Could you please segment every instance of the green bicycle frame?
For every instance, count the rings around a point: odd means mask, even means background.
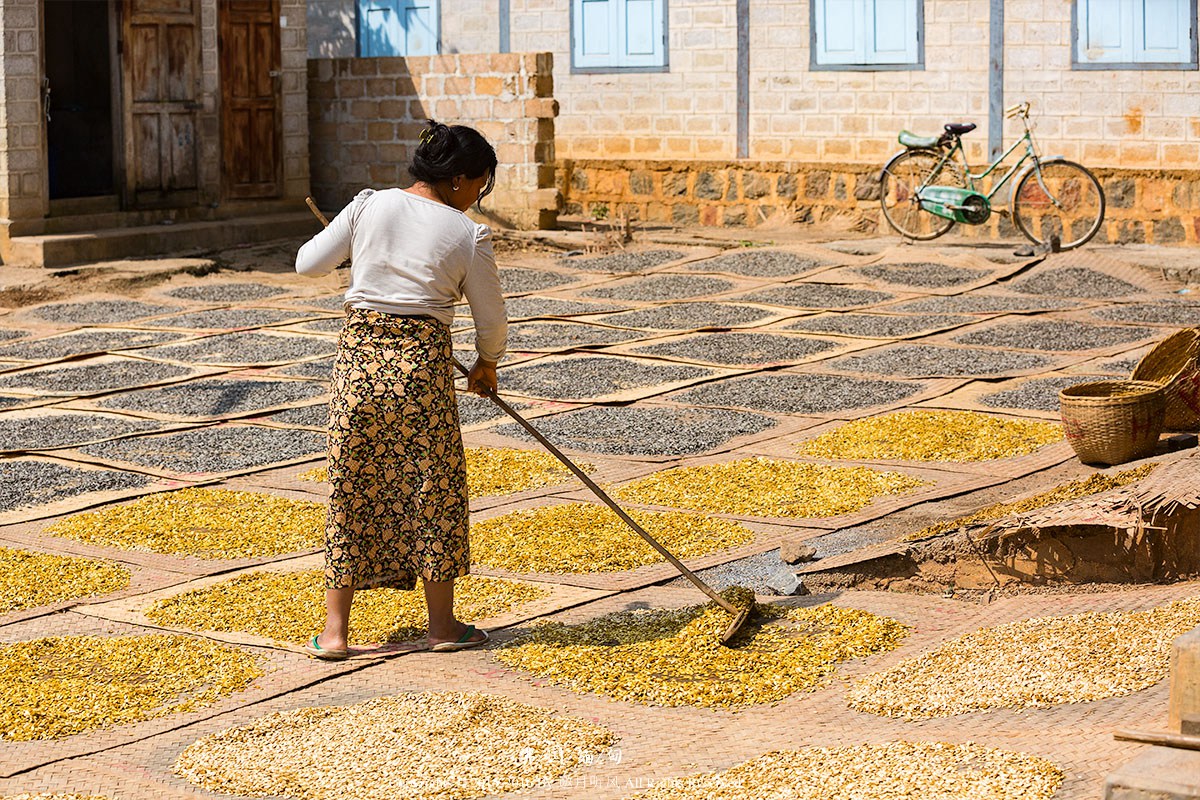
[[[953,160],[955,153],[960,154],[969,189],[979,192],[975,182],[980,181],[998,169],[1007,157],[1024,144],[1026,151],[1021,157],[992,187],[985,195],[990,202],[996,194],[1019,170],[1027,160],[1032,159],[1039,183],[1056,207],[1062,206],[1044,184],[1041,171],[1041,160],[1035,150],[1031,132],[1027,125],[1024,135],[994,161],[981,173],[972,173],[963,148],[961,137],[955,135],[953,146],[944,154],[931,174],[929,180],[918,189],[923,189],[931,185],[947,163]]]

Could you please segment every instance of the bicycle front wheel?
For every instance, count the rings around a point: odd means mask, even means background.
[[[1076,163],[1064,160],[1042,161],[1026,172],[1017,183],[1013,196],[1013,221],[1021,233],[1034,242],[1045,246],[1054,237],[1058,237],[1060,250],[1069,250],[1081,246],[1094,237],[1102,225],[1105,209],[1105,198],[1099,181],[1087,169]]]
[[[939,169],[942,153],[932,150],[909,150],[896,155],[883,169],[880,182],[880,198],[884,217],[891,226],[904,237],[916,240],[930,240],[945,234],[954,224],[953,220],[937,216],[922,208],[917,197],[918,188],[935,183],[958,186],[965,185],[951,162]]]

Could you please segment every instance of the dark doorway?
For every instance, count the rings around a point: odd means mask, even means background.
[[[49,194],[51,199],[101,196],[115,194],[109,3],[104,0],[48,0],[44,4],[44,53],[49,95],[47,128],[48,150]]]

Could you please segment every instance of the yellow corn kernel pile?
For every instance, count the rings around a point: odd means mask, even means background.
[[[156,602],[146,616],[159,625],[200,631],[247,632],[282,642],[304,641],[320,630],[324,622],[324,580],[321,571],[284,572],[251,572],[206,588],[193,590]],[[428,613],[420,583],[412,592],[381,588],[356,592],[350,620],[351,644],[410,641],[425,636]],[[547,592],[533,585],[468,575],[455,582],[455,614],[469,621],[497,616],[525,603],[545,597]]]
[[[5,700],[0,706],[0,736],[11,741],[57,739],[116,724],[124,724],[200,708],[243,689],[263,673],[260,658],[232,647],[198,639],[171,635],[146,635],[126,637],[54,637],[13,643],[0,647],[0,689]]]
[[[1008,419],[970,411],[933,411],[919,410],[900,412],[853,421],[796,446],[800,454],[812,457],[845,460],[951,461],[962,462],[1002,459],[1032,453],[1044,445],[1063,439],[1062,425],[1048,422]]]
[[[0,614],[63,601],[104,594],[122,589],[128,585],[130,576],[126,569],[110,561],[78,557],[69,557],[0,547]]]
[[[650,475],[616,490],[617,496],[625,501],[732,515],[797,518],[838,516],[860,510],[879,495],[904,493],[927,484],[922,480],[895,472],[874,470],[864,467],[839,467],[757,457],[731,462],[671,469]]]
[[[827,683],[838,662],[892,649],[908,634],[899,622],[865,612],[828,605],[794,610],[758,605],[729,648],[719,644],[719,637],[731,620],[729,614],[712,603],[676,610],[638,610],[613,613],[579,625],[543,622],[495,652],[497,660],[579,692],[593,692],[620,700],[664,706],[740,707],[777,701],[797,691],[811,691]]]
[[[933,651],[856,682],[847,695],[851,708],[881,715],[914,719],[949,716],[983,709],[1041,707],[1089,701],[1130,694],[1153,685],[1167,676],[1173,639],[1200,624],[1200,597],[1137,612],[1090,613],[1028,620],[982,629],[944,644]]]
[[[968,525],[999,519],[1100,493],[1136,482],[1147,476],[1158,464],[1146,464],[1111,475],[1098,473],[1087,478],[1068,482],[1024,500],[994,504],[974,513],[946,522],[935,524],[903,537],[903,541],[913,541],[933,536],[951,530],[957,530]]]
[[[518,572],[576,573],[621,571],[664,561],[661,556],[606,506],[579,503],[548,506],[516,511],[473,524],[471,528],[471,550],[473,561],[490,567]],[[677,512],[654,512],[630,510],[629,515],[676,556],[686,558],[748,543],[754,539],[754,533],[736,522]]]
[[[632,796],[630,800],[742,800],[785,797],[789,800],[828,800],[832,798],[852,798],[856,800],[895,800],[899,798],[968,798],[972,800],[1048,800],[1056,794],[1066,775],[1052,763],[1036,756],[975,745],[904,741],[830,748],[808,748],[797,751],[774,751],[718,773],[664,781],[652,790]]]
[[[465,449],[468,490],[469,497],[499,496],[566,483],[573,478],[572,473],[550,454],[534,451],[505,448],[483,448]],[[328,482],[328,471],[326,467],[318,467],[299,474],[298,479],[307,481]],[[591,472],[593,467],[587,464],[578,464],[586,472]]]
[[[582,763],[590,763],[617,740],[606,728],[499,696],[474,693],[443,692],[385,696],[347,707],[314,707],[276,713],[242,727],[228,729],[197,741],[181,754],[174,767],[176,774],[209,791],[246,796],[283,796],[312,800],[427,800],[492,796],[551,782]]]
[[[322,543],[326,510],[321,503],[294,500],[267,494],[195,488],[150,495],[134,501],[68,517],[47,528],[49,533],[99,545],[124,549],[210,558],[241,558],[271,556],[317,548]]]

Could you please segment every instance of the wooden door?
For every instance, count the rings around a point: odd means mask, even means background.
[[[200,109],[200,61],[199,0],[129,0],[123,5],[122,44],[122,81],[124,114],[126,203],[134,208],[193,205],[198,202],[197,135],[197,113]]]
[[[280,100],[281,62],[278,0],[220,0],[218,7],[220,64],[222,95],[222,152],[223,181],[226,195],[235,198],[263,198],[279,196],[281,187],[281,105]]]

